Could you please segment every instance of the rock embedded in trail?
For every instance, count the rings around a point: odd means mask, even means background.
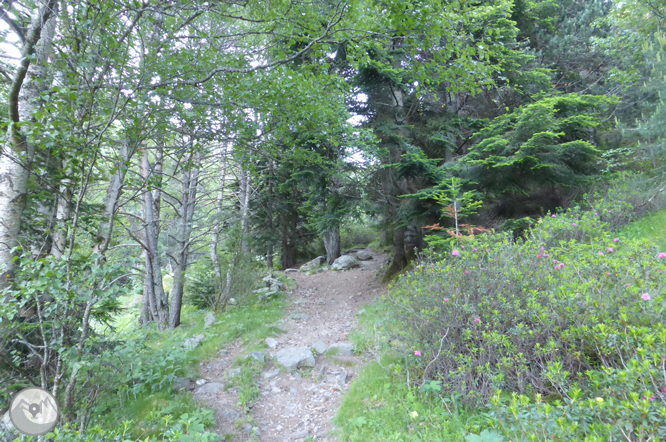
[[[189,390],[191,386],[192,382],[189,378],[179,377],[175,377],[173,382],[173,386],[174,390],[178,391],[181,390]]]
[[[331,267],[332,270],[345,270],[357,267],[361,265],[357,259],[352,256],[345,255],[340,257],[335,260]]]
[[[293,320],[300,320],[304,321],[308,320],[310,316],[309,315],[308,313],[304,313],[298,312],[300,313],[295,313],[289,316]]]
[[[301,266],[300,269],[301,272],[306,272],[314,270],[321,266],[326,260],[326,256],[320,256]]]
[[[360,251],[356,253],[356,259],[361,260],[359,261],[364,261],[372,259],[372,255],[369,252],[365,251]]]
[[[331,355],[342,356],[353,356],[353,344],[349,343],[336,343],[331,345],[328,349],[327,354]]]
[[[204,335],[195,335],[195,336],[185,339],[183,346],[188,350],[194,349],[194,348],[198,347],[200,343],[204,340]]]
[[[212,382],[214,383],[209,383],[204,385],[197,390],[197,393],[202,394],[214,394],[218,392],[223,389],[223,385],[224,384]]]
[[[317,341],[314,345],[313,343],[312,349],[319,355],[323,354],[326,352],[327,348],[326,344],[321,341]]]
[[[215,324],[216,322],[217,324],[217,319],[212,313],[208,313],[204,320],[204,329],[206,329]]]
[[[272,338],[268,337],[270,338],[266,338],[264,342],[270,349],[276,349],[278,345],[278,341],[276,339]]]
[[[278,363],[284,366],[287,370],[292,371],[302,366],[313,367],[315,366],[315,359],[310,349],[306,347],[295,347],[293,348],[289,348],[283,349],[277,352],[276,357]]]
[[[263,377],[265,380],[270,379],[274,377],[279,376],[281,370],[278,367],[277,369],[267,372],[263,374]]]
[[[251,358],[253,358],[263,364],[265,363],[265,354],[261,352],[255,351],[253,351],[246,356],[246,359]]]

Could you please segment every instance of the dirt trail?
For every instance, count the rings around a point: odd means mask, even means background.
[[[318,340],[327,345],[349,342],[348,334],[355,325],[358,311],[383,293],[385,287],[381,285],[378,270],[388,257],[371,251],[373,257],[359,268],[338,272],[329,270],[311,275],[298,272],[287,274],[298,282],[298,286],[289,296],[289,305],[284,319],[277,325],[287,332],[274,338],[279,342],[276,349],[265,349],[266,363],[259,381],[260,397],[252,406],[250,416],[243,415],[238,406],[238,391],[221,388],[228,379],[230,367],[237,357],[246,355],[248,351],[238,345],[221,351],[220,357],[201,366],[201,376],[206,382],[202,388],[198,386],[194,394],[197,399],[216,411],[217,433],[224,437],[234,436],[232,440],[274,442],[311,440],[322,441],[336,441],[331,432],[333,419],[340,405],[342,397],[358,374],[363,359],[355,355],[345,355],[341,352],[334,356],[317,356],[315,366],[289,373],[283,369],[278,376],[272,358],[280,349],[296,347],[312,347]],[[249,416],[252,424],[246,423]]]

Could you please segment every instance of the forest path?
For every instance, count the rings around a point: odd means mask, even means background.
[[[195,398],[216,411],[217,434],[235,441],[281,442],[286,441],[336,441],[330,433],[333,426],[332,421],[340,406],[342,398],[363,365],[363,360],[354,354],[346,354],[344,346],[334,355],[317,355],[314,367],[300,369],[289,374],[283,367],[278,374],[276,353],[283,349],[303,347],[310,348],[320,340],[328,347],[337,343],[349,343],[348,335],[355,325],[358,311],[384,293],[387,287],[381,284],[379,272],[381,265],[387,262],[388,256],[367,249],[374,259],[362,262],[361,267],[344,271],[328,270],[310,275],[298,272],[287,274],[298,282],[298,287],[288,296],[289,302],[285,317],[277,324],[286,333],[275,337],[278,347],[265,349],[266,361],[258,382],[260,396],[253,404],[248,416],[239,409],[238,388],[221,388],[228,380],[233,361],[248,354],[247,350],[239,344],[221,351],[219,358],[201,366],[201,378],[207,382],[195,391]]]

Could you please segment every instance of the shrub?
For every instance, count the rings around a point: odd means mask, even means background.
[[[376,239],[378,235],[375,229],[366,223],[356,222],[347,222],[341,229],[341,248],[344,250],[357,246],[366,246]]]
[[[663,413],[665,380],[660,367],[666,358],[666,338],[663,269],[666,256],[646,241],[616,239],[608,233],[607,214],[575,210],[538,220],[527,241],[515,241],[507,234],[484,235],[457,245],[442,262],[424,261],[410,274],[403,277],[391,288],[390,295],[404,330],[422,356],[421,378],[439,380],[444,394],[463,395],[467,405],[485,405],[501,391],[516,393],[525,398],[543,397],[546,403],[519,406],[517,418],[501,398],[496,400],[496,415],[500,422],[512,416],[512,427],[505,432],[515,440],[540,440],[520,432],[526,413],[545,425],[576,427],[579,418],[607,434],[628,432],[635,435],[637,431]],[[605,398],[604,412],[579,404],[565,408],[575,402],[574,395],[587,399]],[[538,417],[547,411],[546,405],[552,408],[551,421]],[[631,210],[630,205],[620,202],[614,210]],[[662,420],[651,431],[662,431],[666,421]]]

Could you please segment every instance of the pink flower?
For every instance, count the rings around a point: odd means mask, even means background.
[[[609,276],[612,274],[608,272],[607,271],[606,275]]]
[[[666,258],[666,253],[662,252],[658,254],[658,258],[661,259]]]
[[[444,300],[444,302],[448,302],[451,300],[448,298],[444,298],[443,302]]]
[[[476,252],[477,250],[476,246],[474,249],[473,247],[473,252]]]
[[[455,250],[453,250],[452,255],[454,256],[458,256],[460,255],[459,251]]]
[[[616,243],[620,241],[620,239],[619,238],[615,238],[614,241],[615,243],[616,241]]]
[[[536,257],[541,258],[542,258],[542,255],[540,254]]]
[[[469,270],[465,270],[464,273],[466,274],[470,274],[470,271]]]
[[[656,400],[655,396],[651,396],[650,399],[650,401],[655,401]]]
[[[599,214],[597,213],[593,214],[596,216],[599,216]]]
[[[630,284],[626,284],[623,286],[627,287],[630,287]]]
[[[559,270],[560,269],[559,265],[556,265],[554,268],[554,269]]]
[[[474,323],[478,323],[477,324],[481,322],[480,318],[476,317],[475,319],[474,317]]]
[[[666,395],[666,388],[664,388],[663,391]]]
[[[604,256],[604,253],[600,251],[598,254],[598,255],[603,256]]]
[[[662,273],[662,271],[660,268],[658,271],[657,269],[657,273]]]
[[[555,259],[553,261],[554,263],[558,263],[559,261]]]
[[[576,297],[580,297],[580,293],[576,293],[575,296]]]
[[[555,216],[553,213],[552,218],[556,218],[556,214]]]
[[[542,245],[540,248],[540,251],[544,252],[542,251],[544,251],[544,247]]]
[[[646,301],[651,299],[650,295],[648,293],[644,293],[641,297],[641,299],[645,300]]]
[[[608,213],[612,213],[612,209],[611,211],[609,208]]]
[[[609,247],[608,250],[609,253],[613,253],[614,251],[615,250],[611,247]]]
[[[576,223],[572,223],[572,226],[576,226],[577,224]]]
[[[487,253],[490,253],[491,251],[491,249],[487,249]]]
[[[461,246],[462,249],[465,249],[465,246]]]
[[[422,355],[420,351],[418,350],[417,350],[414,352],[415,356],[419,356],[420,357]]]

